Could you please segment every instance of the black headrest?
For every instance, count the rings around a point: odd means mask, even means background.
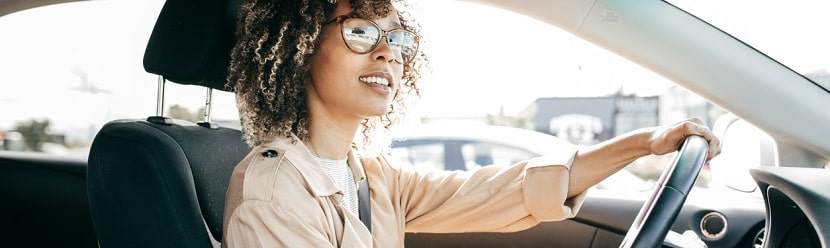
[[[144,57],[144,68],[148,72],[164,76],[168,80],[177,83],[199,85],[216,89],[230,91],[225,88],[225,83],[229,61],[229,54],[233,44],[237,12],[239,8],[239,0],[167,0],[161,11],[149,40]]]

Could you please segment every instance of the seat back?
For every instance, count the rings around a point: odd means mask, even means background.
[[[169,125],[153,123],[145,120],[119,120],[107,123],[96,136],[93,142],[88,163],[87,183],[92,219],[101,247],[210,247],[221,240],[224,198],[233,167],[251,150],[242,140],[239,130],[224,128],[210,129],[190,123],[176,121]]]
[[[222,127],[208,122],[198,124],[164,117],[158,114],[147,118],[112,121],[103,126],[93,141],[88,161],[87,184],[92,220],[101,247],[216,247],[221,241],[224,199],[233,168],[251,149],[242,141],[240,130]],[[232,43],[238,0],[166,0],[146,48],[144,60],[145,71],[160,75],[160,82],[200,85],[212,89],[225,90],[224,83],[227,72],[228,56]]]

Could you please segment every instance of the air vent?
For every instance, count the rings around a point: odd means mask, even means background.
[[[719,213],[715,212],[710,212],[703,216],[700,223],[701,232],[706,239],[715,240],[719,239],[725,235],[727,230],[728,224],[725,216]]]
[[[755,248],[763,248],[764,246],[765,236],[765,229],[763,228],[759,230],[759,231],[755,236],[752,242],[752,247]]]

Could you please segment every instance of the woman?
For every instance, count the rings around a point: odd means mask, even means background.
[[[226,198],[223,246],[232,247],[403,247],[405,232],[502,232],[526,229],[542,221],[553,221],[573,217],[578,210],[587,189],[641,156],[673,152],[686,135],[702,135],[716,148],[720,145],[707,127],[695,119],[668,126],[638,130],[594,146],[579,149],[568,144],[549,148],[558,154],[533,159],[508,167],[486,167],[471,173],[421,171],[389,161],[386,156],[372,152],[379,142],[372,139],[379,132],[384,132],[400,119],[410,98],[418,96],[418,69],[426,63],[425,55],[417,50],[417,25],[388,1],[351,0],[329,1],[252,0],[243,4],[237,43],[233,50],[228,83],[237,93],[244,138],[254,149],[235,169]],[[371,225],[361,223],[358,192],[363,181],[370,185]],[[711,149],[708,158],[718,155],[719,149]]]

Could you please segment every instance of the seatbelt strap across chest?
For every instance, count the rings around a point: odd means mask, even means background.
[[[371,209],[369,189],[368,179],[364,177],[364,180],[360,181],[358,186],[358,190],[359,218],[368,229],[371,233],[372,230],[371,225]]]

